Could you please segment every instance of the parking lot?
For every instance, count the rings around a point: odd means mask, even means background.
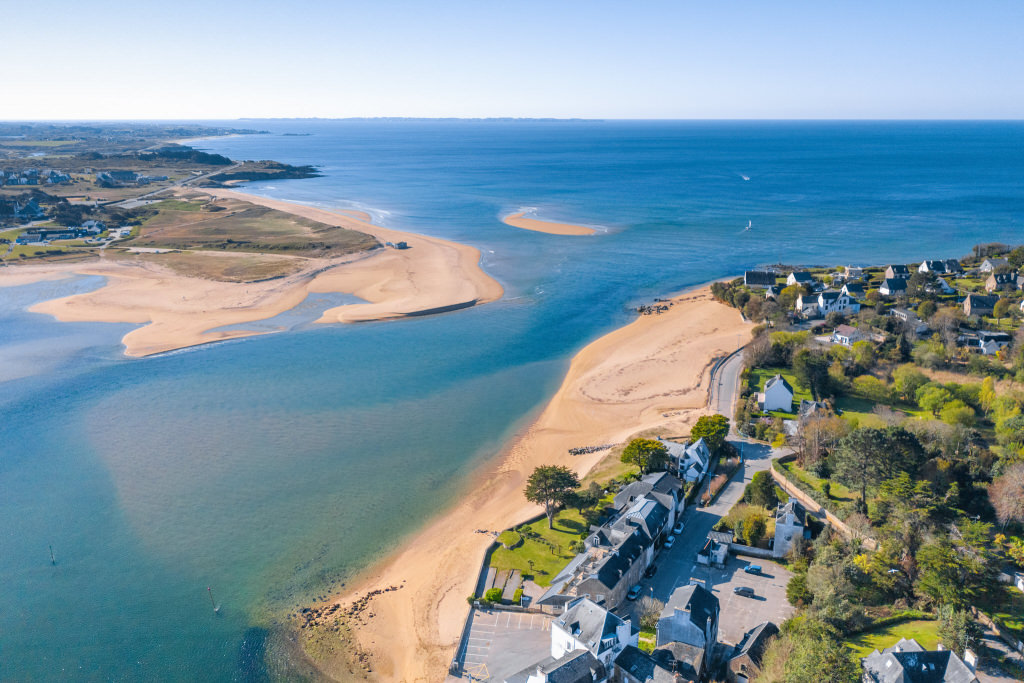
[[[473,609],[470,616],[471,624],[469,636],[457,657],[462,665],[462,670],[476,680],[488,680],[500,681],[548,656],[551,648],[550,625],[551,617],[547,615],[493,610]]]
[[[785,588],[793,573],[783,567],[768,560],[730,556],[724,569],[710,569],[700,565],[694,573],[697,578],[706,579],[710,576],[712,583],[712,592],[719,598],[720,606],[719,641],[734,644],[739,643],[745,632],[765,621],[770,621],[778,626],[793,613],[794,609],[786,599]],[[734,594],[733,588],[746,585],[754,590],[754,597]],[[750,563],[762,566],[762,574],[750,574],[742,570]]]

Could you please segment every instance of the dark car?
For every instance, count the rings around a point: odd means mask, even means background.
[[[752,587],[745,586],[736,586],[733,590],[734,594],[741,595],[747,597],[754,597],[755,593]]]
[[[630,589],[626,596],[628,600],[636,600],[640,595],[642,591],[642,588],[640,584],[637,584],[630,588]]]
[[[657,572],[657,565],[652,564],[645,570],[644,575],[646,578],[650,578],[654,576]]]

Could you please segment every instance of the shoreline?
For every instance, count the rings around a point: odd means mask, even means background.
[[[94,291],[36,303],[28,310],[54,316],[58,321],[131,323],[141,325],[121,338],[126,357],[141,357],[224,340],[268,334],[257,330],[211,331],[225,326],[245,324],[271,318],[297,306],[311,293],[337,292],[355,295],[367,303],[349,304],[327,309],[316,322],[323,324],[387,320],[447,311],[499,300],[504,294],[503,287],[480,267],[480,252],[474,247],[433,237],[394,230],[372,224],[365,213],[342,210],[335,212],[232,190],[209,188],[201,191],[214,197],[232,198],[371,235],[382,243],[406,241],[410,249],[398,250],[385,247],[330,259],[312,259],[298,273],[259,282],[233,283],[183,276],[155,263],[111,261],[103,257],[82,263],[25,265],[0,269],[0,288],[79,274],[104,276],[107,284]]]
[[[506,215],[501,219],[503,223],[512,227],[549,234],[568,236],[582,236],[594,234],[598,231],[593,228],[579,225],[546,221],[538,219],[525,217],[526,211]]]
[[[574,357],[561,386],[532,423],[515,437],[498,457],[479,467],[469,479],[462,496],[387,557],[361,572],[347,590],[318,605],[340,604],[342,610],[361,604],[370,615],[353,632],[352,641],[361,662],[370,662],[373,677],[382,680],[437,681],[444,678],[462,630],[468,607],[465,599],[475,588],[479,566],[493,537],[473,532],[478,528],[500,531],[534,516],[540,509],[524,500],[521,491],[529,472],[539,464],[567,465],[584,477],[606,454],[568,455],[568,448],[590,443],[621,443],[637,433],[658,428],[672,433],[686,432],[699,416],[707,413],[708,377],[714,358],[735,350],[738,337],[753,327],[742,320],[739,312],[714,300],[707,285],[669,298],[674,303],[665,313],[640,317],[584,346]],[[319,661],[313,663],[327,675],[341,675],[344,662]],[[405,644],[401,649],[387,646],[396,641]],[[385,590],[396,585],[402,590]]]

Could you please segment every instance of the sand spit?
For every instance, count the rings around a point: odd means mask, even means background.
[[[355,589],[329,602],[350,605],[377,591],[370,602],[372,615],[357,632],[357,648],[368,656],[374,676],[382,680],[443,681],[468,609],[466,598],[474,589],[479,565],[492,538],[475,529],[501,530],[539,512],[521,496],[528,474],[539,464],[563,464],[585,474],[603,455],[599,453],[573,457],[566,451],[578,445],[622,442],[641,430],[663,427],[667,433],[684,433],[706,409],[709,373],[713,359],[735,350],[739,334],[745,339],[750,328],[737,311],[713,300],[708,288],[679,296],[666,313],[645,316],[589,344],[574,358],[562,386],[534,424],[517,439],[505,455],[478,475],[460,503],[430,524],[381,567],[373,569]],[[403,586],[401,591],[383,591],[389,586]]]
[[[0,287],[77,274],[99,275],[109,279],[105,286],[95,291],[36,304],[30,310],[55,316],[58,320],[132,323],[144,325],[123,337],[126,355],[138,357],[216,341],[265,333],[257,331],[210,332],[216,328],[267,319],[290,309],[302,302],[309,293],[340,292],[356,295],[368,303],[329,308],[317,322],[352,322],[399,318],[430,311],[441,312],[493,301],[503,296],[502,286],[479,267],[480,253],[476,248],[432,237],[397,231],[373,225],[365,214],[354,212],[339,213],[228,190],[212,189],[204,192],[219,197],[230,197],[372,235],[382,242],[407,242],[409,249],[382,248],[371,252],[329,259],[309,259],[309,265],[287,277],[255,283],[230,283],[183,276],[157,264],[133,260],[100,259],[83,263],[26,265],[0,269]]]
[[[502,222],[513,227],[550,234],[574,236],[591,235],[597,231],[592,228],[571,224],[551,222],[524,217],[526,212],[520,212],[503,217]]]

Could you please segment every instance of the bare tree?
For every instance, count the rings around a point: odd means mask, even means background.
[[[1024,522],[1024,463],[1016,463],[1008,468],[1003,475],[995,479],[988,489],[990,500],[1003,527],[1011,521]]]

